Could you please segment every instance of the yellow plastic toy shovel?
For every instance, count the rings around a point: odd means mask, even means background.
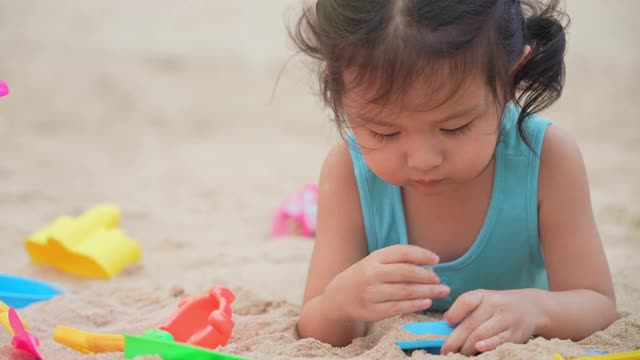
[[[90,278],[111,278],[121,271],[126,265],[140,260],[142,253],[140,248],[136,241],[126,236],[124,232],[116,228],[120,218],[120,211],[115,205],[101,205],[90,210],[77,217],[63,216],[58,218],[42,229],[29,237],[26,241],[26,250],[35,262],[49,264],[70,273]]]
[[[640,350],[637,351],[629,352],[613,354],[601,355],[579,358],[573,360],[640,360]],[[566,360],[559,354],[554,354],[554,360]]]
[[[73,328],[62,326],[56,326],[53,336],[55,341],[84,354],[93,354],[109,352],[124,352],[125,344],[125,340],[124,335],[92,333],[83,331]]]
[[[171,334],[165,331],[157,329],[148,329],[141,337],[127,334],[123,335],[101,334],[87,332],[72,328],[61,326],[57,326],[54,331],[54,340],[66,346],[85,354],[93,354],[109,352],[124,352],[125,359],[133,359],[139,356],[152,355],[157,355],[166,360],[249,360],[244,358],[182,343],[176,342]]]

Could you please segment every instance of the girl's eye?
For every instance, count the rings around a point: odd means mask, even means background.
[[[440,130],[449,135],[458,135],[460,136],[465,134],[470,128],[473,121],[470,121],[464,125],[454,129],[442,129]]]
[[[378,140],[382,142],[390,140],[390,139],[395,137],[401,133],[399,132],[397,132],[386,134],[379,133],[369,129],[370,134]]]

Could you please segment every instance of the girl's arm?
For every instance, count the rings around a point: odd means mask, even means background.
[[[540,240],[548,276],[551,293],[541,297],[543,303],[544,319],[538,334],[548,338],[581,339],[610,325],[617,317],[614,291],[606,257],[596,226],[591,204],[588,182],[584,163],[579,149],[575,141],[557,127],[551,126],[547,129],[542,150],[539,181],[539,218]]]
[[[358,189],[347,144],[339,144],[328,154],[322,169],[319,182],[317,232],[309,269],[303,303],[298,325],[298,329],[300,337],[312,337],[335,346],[343,346],[348,344],[355,338],[365,335],[365,322],[345,320],[335,316],[337,310],[332,308],[331,299],[322,296],[327,285],[339,274],[349,267],[367,256],[367,244],[361,212]]]
[[[575,142],[557,128],[549,127],[546,132],[542,151],[539,181],[539,220],[540,242],[548,275],[550,291],[535,289],[501,290],[474,290],[461,295],[444,315],[449,324],[457,327],[442,348],[442,353],[461,352],[466,355],[489,351],[506,342],[526,342],[532,335],[553,338],[579,340],[609,326],[616,318],[616,306],[611,278],[603,248],[599,238],[592,212],[585,168],[580,152]]]
[[[365,335],[366,322],[376,321],[402,314],[425,310],[432,305],[432,299],[446,297],[450,291],[449,286],[439,284],[439,280],[432,268],[425,268],[424,265],[435,265],[439,260],[437,256],[428,250],[414,245],[394,245],[379,249],[369,255],[360,204],[360,199],[351,159],[347,145],[339,145],[329,155],[324,164],[320,179],[318,201],[318,220],[315,246],[312,255],[303,304],[297,328],[301,337],[312,337],[335,346],[346,346],[355,338]]]

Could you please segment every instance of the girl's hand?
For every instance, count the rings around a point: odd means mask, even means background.
[[[470,291],[460,296],[443,316],[450,326],[457,326],[442,348],[441,353],[458,352],[468,356],[481,352],[489,351],[504,343],[510,342],[517,343],[524,343],[534,335],[544,316],[537,294],[542,290],[535,289],[522,289],[501,291],[481,290]]]
[[[376,321],[402,314],[425,310],[431,306],[433,298],[446,297],[450,291],[449,287],[439,284],[439,279],[431,268],[427,269],[423,265],[434,265],[438,263],[439,259],[435,254],[421,247],[410,245],[394,245],[373,252],[338,275],[330,282],[322,295],[323,301],[337,319],[345,319],[363,321]]]

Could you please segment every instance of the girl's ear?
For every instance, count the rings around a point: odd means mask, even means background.
[[[514,66],[511,71],[511,77],[513,78],[515,75],[530,58],[532,55],[532,50],[531,46],[527,45],[525,45],[523,53],[520,59]]]
[[[323,60],[320,64],[319,68],[320,72],[322,75],[326,75],[327,65],[328,64],[324,61]]]

